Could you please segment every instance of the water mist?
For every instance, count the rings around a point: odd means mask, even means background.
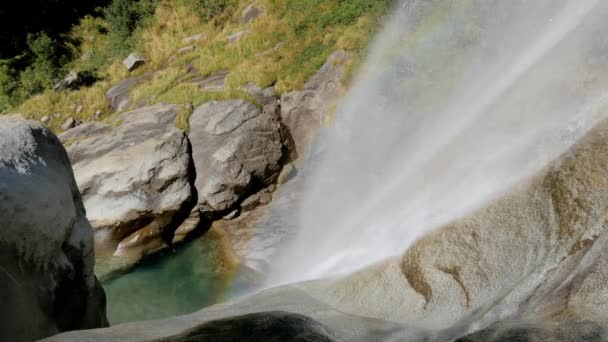
[[[294,217],[299,231],[276,258],[268,282],[272,285],[333,276],[355,271],[367,265],[404,252],[411,243],[424,234],[482,206],[533,174],[562,153],[604,116],[608,98],[608,39],[608,3],[594,0],[487,1],[483,0],[433,1],[400,1],[374,44],[350,93],[336,114],[335,123],[323,132],[312,150],[315,156],[302,201]]]

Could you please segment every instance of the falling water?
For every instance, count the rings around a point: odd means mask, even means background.
[[[369,264],[403,252],[414,241],[426,233],[487,203],[536,172],[567,149],[606,113],[608,88],[608,3],[597,0],[537,0],[533,1],[471,0],[446,1],[412,0],[400,2],[390,20],[379,34],[355,84],[336,116],[335,123],[324,131],[314,147],[302,202],[296,213],[297,234],[276,259],[269,280],[271,285],[332,276],[357,270]]]

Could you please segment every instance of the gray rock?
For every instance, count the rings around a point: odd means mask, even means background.
[[[188,53],[193,52],[196,50],[196,46],[194,45],[188,45],[190,46],[186,46],[179,49],[178,50],[177,52],[180,54],[184,54]]]
[[[306,152],[309,146],[316,136],[324,121],[326,115],[329,110],[335,103],[341,93],[340,82],[344,75],[345,70],[344,65],[350,58],[348,54],[343,51],[336,51],[331,55],[323,66],[315,76],[306,83],[303,91],[295,91],[283,94],[281,98],[281,115],[282,121],[288,128],[293,139],[294,146],[289,146],[296,151],[292,159],[297,158],[297,155]]]
[[[202,89],[206,91],[220,91],[224,90],[225,82],[226,77],[229,75],[229,71],[219,71],[211,74],[205,77],[195,77],[189,80],[192,83],[196,83]]]
[[[121,111],[129,109],[131,105],[129,98],[130,93],[133,87],[142,82],[150,78],[152,75],[150,72],[141,76],[126,79],[121,81],[112,87],[106,92],[105,96],[111,108],[115,111]]]
[[[278,178],[277,183],[282,185],[286,183],[290,180],[294,178],[297,173],[297,169],[295,167],[292,163],[291,163],[284,165],[284,166]]]
[[[96,79],[92,73],[88,72],[84,72],[70,71],[65,77],[54,86],[54,91],[73,90],[77,89],[80,87],[85,85],[92,84]]]
[[[262,14],[265,13],[263,9],[257,6],[257,1],[254,1],[254,2],[247,6],[242,12],[240,20],[241,23],[248,23],[256,19]]]
[[[46,124],[50,121],[50,117],[46,115],[44,116],[42,116],[40,120],[41,123]]]
[[[98,258],[123,257],[134,263],[144,256],[165,248],[179,225],[187,216],[193,206],[191,181],[194,177],[190,172],[190,159],[188,142],[185,134],[174,126],[178,106],[158,104],[119,115],[121,122],[115,129],[103,123],[91,123],[61,137],[64,142],[72,141],[67,150],[74,169],[75,177],[83,198],[87,213],[95,232],[96,253]]]
[[[235,209],[228,214],[223,217],[224,220],[232,220],[238,217],[239,215],[239,211]]]
[[[0,332],[0,341],[30,341],[52,335],[62,331],[102,327],[108,325],[105,315],[105,299],[103,290],[97,281],[93,272],[94,263],[92,233],[73,176],[68,156],[58,139],[38,122],[2,117],[0,119],[0,241]]]
[[[265,205],[269,204],[272,200],[272,195],[271,191],[267,188],[252,195],[246,198],[241,204],[241,209],[246,211],[251,210],[259,206]]]
[[[61,129],[65,131],[75,127],[77,126],[77,122],[74,118],[70,117],[71,118],[66,119],[61,126]]]
[[[84,106],[82,105],[78,105],[76,109],[77,114],[78,113],[82,113],[84,109]]]
[[[271,184],[279,171],[282,154],[281,138],[277,124],[270,115],[261,112],[257,107],[243,100],[234,100],[230,101],[212,101],[196,108],[189,120],[191,129],[189,136],[192,143],[192,152],[197,175],[195,184],[198,191],[199,204],[204,211],[211,212],[223,211],[230,208],[256,184]]]
[[[204,36],[204,34],[202,33],[198,33],[184,38],[182,41],[183,44],[192,44],[197,41],[203,38]]]
[[[240,30],[242,31],[238,31],[230,35],[226,38],[228,43],[234,43],[238,41],[244,37],[249,31],[250,30]]]
[[[146,63],[146,61],[145,57],[137,53],[130,53],[127,58],[123,60],[123,64],[128,71],[132,71],[144,64]]]
[[[249,82],[244,88],[253,98],[254,100],[262,106],[271,105],[277,105],[277,96],[275,92],[274,87],[268,87],[264,89],[254,83]]]

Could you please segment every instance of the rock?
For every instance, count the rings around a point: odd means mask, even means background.
[[[256,19],[262,14],[264,13],[264,10],[257,6],[257,1],[254,1],[254,2],[247,6],[242,12],[240,20],[241,23],[248,23]]]
[[[115,111],[121,111],[129,109],[131,105],[129,98],[130,93],[133,87],[145,80],[149,79],[153,75],[150,73],[148,73],[138,77],[128,78],[121,81],[112,87],[106,92],[105,96],[108,101],[111,108]]]
[[[249,82],[243,89],[248,92],[256,102],[263,106],[270,105],[277,105],[277,96],[275,92],[274,87],[268,87],[264,89],[254,83]]]
[[[283,184],[287,183],[287,182],[295,177],[297,173],[297,169],[294,167],[292,163],[290,163],[285,165],[281,171],[277,180],[277,183],[282,185]]]
[[[197,172],[196,183],[199,204],[205,212],[220,212],[230,208],[256,184],[270,185],[280,170],[280,162],[282,155],[282,147],[281,138],[277,124],[270,115],[262,112],[252,104],[243,100],[232,100],[230,101],[212,101],[196,108],[189,120],[194,164]]]
[[[93,73],[89,72],[84,72],[70,71],[63,79],[54,86],[54,91],[74,90],[84,86],[90,85],[94,83],[97,79]]]
[[[194,45],[190,45],[180,48],[177,52],[180,54],[184,54],[188,53],[193,52],[196,50],[196,46]]]
[[[75,127],[77,126],[77,122],[74,118],[70,117],[71,118],[66,119],[62,125],[61,124],[61,129],[65,131]]]
[[[608,289],[608,223],[605,216],[608,211],[608,121],[602,121],[570,150],[530,179],[517,185],[508,193],[467,215],[441,227],[415,242],[403,255],[344,278],[340,285],[334,283],[310,292],[316,298],[347,312],[380,318],[390,311],[390,320],[428,325],[441,329],[449,327],[464,319],[471,320],[473,327],[483,327],[511,317],[524,317],[528,320],[536,319],[549,323],[557,323],[564,317],[579,321],[608,322],[608,300],[605,294]],[[356,300],[340,298],[334,294],[355,292],[359,293]]]
[[[595,322],[587,321],[568,321],[560,321],[559,324],[548,324],[544,322],[499,322],[487,328],[456,340],[456,342],[500,342],[523,341],[555,342],[602,341],[608,340],[608,332],[605,328]]]
[[[224,220],[232,220],[239,216],[239,211],[235,209],[228,214],[223,217]]]
[[[122,324],[109,328],[65,333],[43,340],[45,342],[74,342],[78,341],[99,342],[119,339],[132,342],[155,341],[161,340],[169,342],[188,341],[217,341],[221,342],[236,341],[317,341],[321,342],[340,341],[350,341],[361,342],[386,340],[375,335],[377,331],[393,331],[399,329],[399,324],[352,315],[334,309],[318,301],[296,288],[284,287],[265,291],[228,305],[216,305],[189,315],[170,319]]]
[[[82,113],[84,109],[84,106],[82,105],[78,105],[76,109],[77,114],[78,113]]]
[[[199,33],[187,37],[183,39],[182,38],[182,43],[185,44],[192,44],[197,41],[203,38],[204,37],[203,33]]]
[[[272,200],[272,195],[271,191],[267,188],[252,195],[246,198],[241,204],[241,209],[246,211],[251,210],[259,206],[269,204]]]
[[[105,295],[93,272],[94,263],[92,233],[75,183],[67,154],[58,139],[39,123],[19,119],[0,117],[0,218],[0,303],[0,341],[32,341],[64,331],[108,326],[105,314]]]
[[[46,115],[44,116],[42,116],[40,120],[41,123],[46,124],[50,121],[50,117]]]
[[[93,118],[96,120],[100,120],[102,116],[102,111],[100,110],[98,110],[94,113]]]
[[[189,82],[198,84],[200,88],[206,91],[220,91],[224,90],[225,80],[228,75],[229,75],[229,71],[219,71],[209,75],[205,77],[194,77]]]
[[[295,145],[291,147],[296,152],[292,159],[297,158],[297,155],[307,151],[308,147],[314,139],[323,123],[328,110],[334,105],[341,92],[339,85],[345,71],[345,64],[350,58],[348,54],[343,51],[339,50],[330,55],[326,62],[316,75],[306,83],[303,91],[295,91],[283,94],[281,98],[281,115],[282,121],[289,129]]]
[[[173,238],[172,243],[175,244],[182,242],[188,238],[200,225],[201,219],[199,210],[195,207],[191,212],[188,218],[181,223],[177,230],[175,230]]]
[[[191,163],[188,140],[183,132],[174,126],[179,106],[158,104],[122,114],[118,117],[122,121],[115,129],[103,123],[91,123],[75,132],[61,136],[62,141],[71,140],[68,151],[75,175],[89,218],[94,229],[97,258],[124,257],[134,264],[142,257],[167,247],[179,225],[189,214],[193,205]]]
[[[240,30],[242,31],[238,31],[230,35],[226,38],[228,43],[234,43],[238,41],[244,37],[249,31],[250,30]]]
[[[139,54],[135,53],[132,53],[128,55],[128,56],[124,61],[123,59],[123,64],[128,71],[132,71],[144,64],[146,63],[145,57]]]

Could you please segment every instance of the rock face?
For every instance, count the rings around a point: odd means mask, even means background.
[[[328,112],[335,103],[341,92],[340,82],[344,76],[345,70],[345,63],[351,58],[343,51],[340,50],[333,53],[315,76],[306,83],[303,91],[295,91],[283,94],[281,98],[281,117],[283,122],[289,129],[293,138],[295,146],[293,146],[298,154],[305,152],[316,136]]]
[[[144,64],[146,63],[145,57],[137,53],[132,53],[128,55],[128,56],[124,61],[123,59],[123,64],[128,71],[132,71]]]
[[[131,104],[129,98],[130,93],[133,87],[152,76],[150,74],[146,74],[138,77],[129,78],[121,81],[109,89],[106,93],[106,98],[111,108],[115,111],[122,111],[130,108]]]
[[[262,112],[252,104],[243,100],[233,100],[231,101],[213,101],[196,108],[189,120],[191,130],[189,135],[192,145],[193,160],[197,171],[196,184],[199,205],[204,212],[212,213],[226,211],[232,207],[256,186],[270,185],[280,170],[282,154],[282,141],[278,126],[271,116]]]
[[[160,104],[121,114],[119,118],[123,121],[115,128],[100,123],[80,126],[60,138],[69,145],[68,151],[78,185],[95,234],[96,255],[100,258],[111,256],[126,257],[134,262],[143,256],[165,248],[180,224],[188,215],[193,204],[192,174],[188,140],[183,132],[174,127],[178,106]]]
[[[58,139],[40,124],[30,121],[0,117],[0,218],[0,303],[0,341],[31,341],[68,330],[94,328],[108,326],[105,314],[105,295],[93,272],[94,262],[92,230],[86,217],[67,154]]]

